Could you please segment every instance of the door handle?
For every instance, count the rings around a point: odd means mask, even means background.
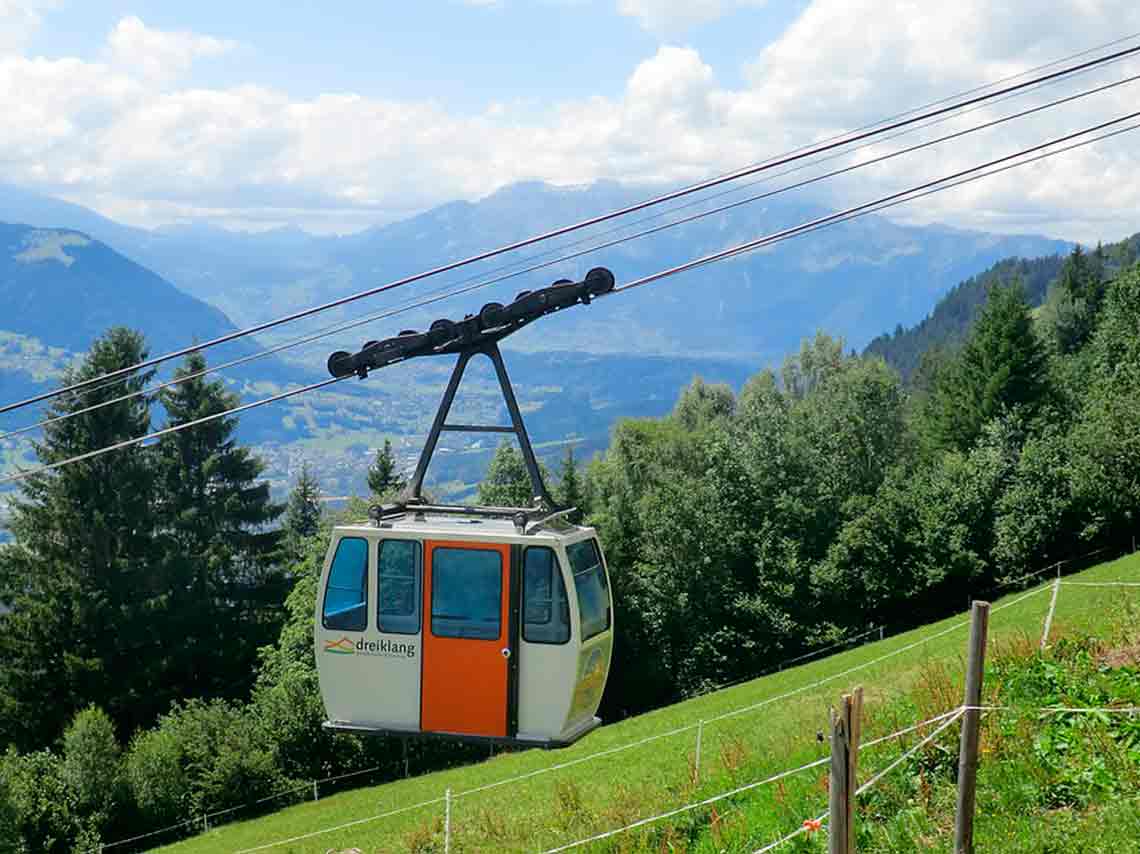
[[[501,651],[502,656],[506,659],[509,659],[511,656],[511,649],[508,647],[504,647]]]

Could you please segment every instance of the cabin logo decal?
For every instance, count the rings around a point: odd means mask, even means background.
[[[324,652],[341,655],[362,655],[407,658],[414,658],[416,654],[416,647],[414,643],[394,641],[386,639],[368,641],[363,638],[355,641],[343,635],[340,639],[334,641],[330,640],[325,641]]]
[[[342,636],[339,640],[333,641],[325,641],[325,652],[344,655],[351,655],[355,654],[355,649],[353,643],[349,638]]]

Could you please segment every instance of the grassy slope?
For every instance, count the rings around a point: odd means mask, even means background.
[[[456,793],[595,754],[803,689],[797,694],[704,726],[701,780],[693,781],[694,729],[548,773],[455,799],[452,816],[452,852],[543,850],[713,795],[825,755],[815,736],[825,725],[828,702],[858,683],[866,687],[865,739],[891,732],[959,704],[966,635],[961,615],[937,624],[603,728],[571,748],[553,753],[534,751],[501,755],[478,765],[428,775],[297,805],[260,819],[227,825],[162,850],[187,854],[251,848],[441,797],[447,787]],[[716,805],[715,812],[697,811],[582,850],[750,851],[826,810],[825,767]],[[356,847],[368,852],[442,851],[442,803],[269,849],[276,852],[326,852]],[[994,644],[1029,643],[1039,637],[1049,598],[1047,587],[996,600],[990,635]],[[1111,604],[1140,595],[1138,589],[1067,587],[1060,592],[1054,634],[1102,628]],[[1136,830],[1137,809],[1126,804],[1097,817],[1026,817],[1030,830],[1045,832],[1051,821],[1087,822],[1097,845],[1086,850],[1125,851],[1105,829],[1115,823]],[[1140,580],[1140,555],[1090,569],[1072,580]],[[985,841],[1009,838],[1007,822],[987,822],[983,812],[979,820],[978,850],[1000,850]],[[887,746],[863,754],[861,778],[889,761],[895,752]],[[781,850],[821,850],[819,839]],[[878,658],[928,638],[928,642],[877,663]],[[833,678],[856,665],[859,672]],[[953,748],[953,731],[944,740]]]

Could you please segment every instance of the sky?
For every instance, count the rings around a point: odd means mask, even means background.
[[[521,179],[576,186],[607,178],[663,189],[742,166],[822,138],[1140,31],[1140,5],[1131,0],[974,0],[794,0],[341,0],[337,3],[197,0],[0,0],[0,180],[89,206],[117,220],[147,227],[192,220],[248,230],[293,225],[320,232],[346,232],[397,219],[457,198],[476,199]],[[902,219],[1082,240],[1117,239],[1140,229],[1139,131],[895,211]],[[1139,103],[1140,81],[979,135],[817,185],[807,194],[812,201],[843,207],[1129,112]],[[1140,71],[1138,58],[855,154],[862,159]]]

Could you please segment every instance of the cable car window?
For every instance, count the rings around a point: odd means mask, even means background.
[[[584,641],[610,628],[610,598],[604,568],[594,539],[588,539],[567,546],[567,553],[571,566],[581,619],[582,640]]]
[[[415,634],[420,631],[420,581],[421,577],[420,542],[411,540],[384,540],[379,544],[378,559],[378,617],[377,622],[379,631],[388,633]]]
[[[322,623],[326,629],[349,631],[365,631],[367,617],[367,575],[368,553],[367,540],[360,538],[342,538],[338,544],[330,570],[323,604]]]
[[[523,583],[523,640],[534,643],[561,644],[569,641],[570,635],[569,612],[565,586],[555,552],[547,547],[527,547],[524,556]]]
[[[482,549],[434,548],[431,559],[431,597],[432,601],[431,632],[438,637],[481,639],[499,639],[501,632],[502,562],[500,552]]]

